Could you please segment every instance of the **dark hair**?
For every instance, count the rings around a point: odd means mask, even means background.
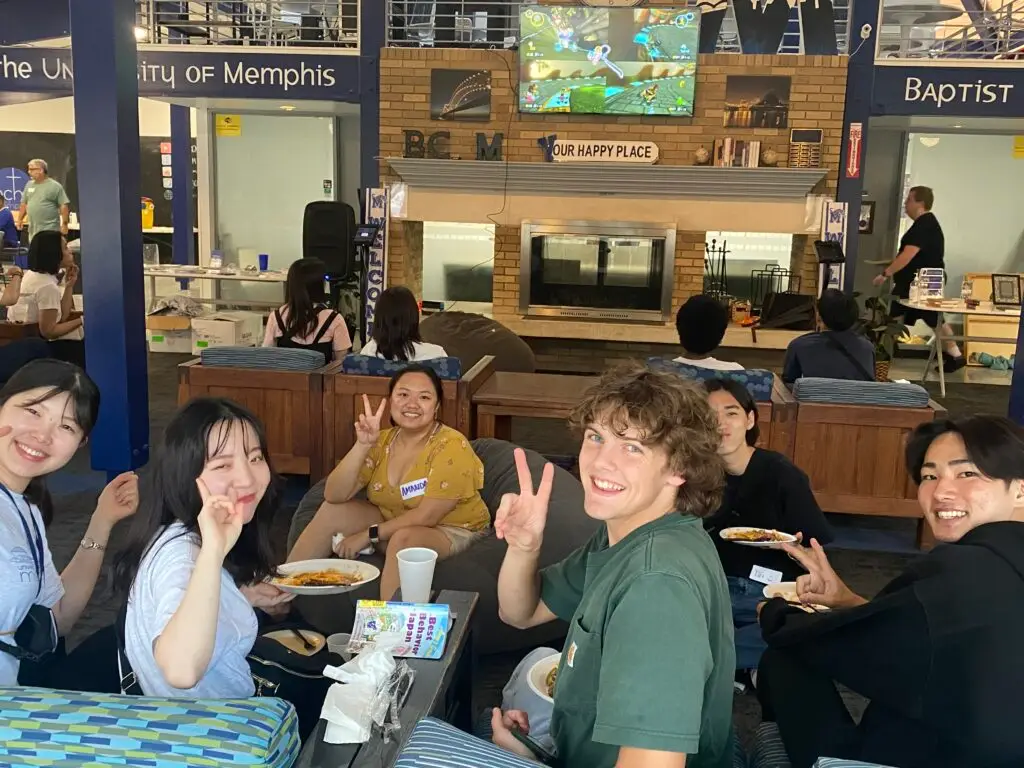
[[[922,470],[927,451],[935,440],[945,434],[951,433],[959,435],[965,446],[967,457],[987,478],[1003,480],[1008,483],[1014,480],[1024,480],[1024,429],[1006,417],[986,415],[975,415],[962,418],[939,420],[922,424],[913,431],[906,445],[905,456],[906,465],[915,483],[920,484]]]
[[[280,495],[279,480],[270,463],[264,427],[254,415],[241,406],[225,398],[196,398],[181,407],[167,425],[162,444],[150,469],[144,476],[145,489],[140,495],[140,509],[133,519],[127,542],[116,558],[113,577],[115,589],[127,598],[142,561],[158,534],[167,526],[176,522],[182,523],[188,532],[200,535],[198,516],[203,506],[196,482],[210,457],[211,434],[222,442],[228,438],[225,427],[235,424],[249,425],[254,431],[271,474],[271,481],[257,507],[252,521],[244,526],[238,540],[225,559],[224,566],[237,585],[251,584],[262,580],[274,572],[269,532]]]
[[[636,429],[645,445],[660,447],[668,453],[668,464],[672,471],[683,476],[686,482],[678,489],[677,508],[685,513],[703,517],[715,512],[721,504],[724,481],[724,462],[718,454],[720,440],[717,419],[699,385],[674,373],[653,370],[637,363],[627,363],[605,373],[585,394],[570,416],[569,424],[579,432],[600,421],[621,436],[631,428]]]
[[[100,392],[93,380],[80,368],[70,363],[50,358],[32,360],[17,370],[0,390],[0,406],[19,394],[35,389],[47,389],[39,397],[26,405],[39,403],[65,393],[69,395],[75,421],[82,431],[84,438],[88,437],[97,421],[100,403]],[[53,518],[54,508],[43,477],[31,478],[24,494],[25,498],[39,508],[44,524],[48,526]]]
[[[745,385],[730,379],[712,378],[703,382],[708,394],[719,391],[724,392],[732,396],[747,415],[753,414],[754,422],[752,427],[747,430],[745,438],[748,446],[754,446],[759,438],[758,411],[755,400]]]
[[[931,188],[924,186],[915,186],[910,188],[909,192],[913,199],[922,204],[926,211],[930,211],[934,203],[934,193]]]
[[[64,236],[58,231],[50,230],[43,230],[34,235],[30,244],[28,254],[28,261],[29,269],[36,272],[54,275],[58,274],[62,268]]]
[[[676,316],[676,327],[680,344],[686,352],[696,355],[708,355],[718,347],[723,339],[729,323],[729,311],[721,301],[709,295],[699,294],[689,298],[679,309]]]
[[[414,342],[422,342],[419,327],[419,306],[413,293],[405,286],[394,286],[383,291],[377,301],[374,314],[372,337],[376,343],[379,356],[389,360],[407,361],[414,356]]]
[[[392,395],[400,379],[406,375],[413,373],[420,373],[424,374],[429,378],[434,389],[439,405],[443,399],[443,388],[441,379],[437,372],[431,367],[421,364],[415,363],[404,367],[393,375],[389,382],[388,395]]]
[[[817,302],[817,311],[823,323],[829,330],[839,332],[851,329],[857,322],[859,318],[859,310],[856,300],[851,296],[837,289],[830,288],[823,291]]]
[[[304,258],[293,262],[288,271],[285,295],[286,316],[284,320],[287,327],[281,329],[284,338],[310,335],[316,331],[320,307],[327,299],[325,287],[326,264],[318,258]]]

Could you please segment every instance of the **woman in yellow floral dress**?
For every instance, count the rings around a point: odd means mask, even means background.
[[[442,384],[434,369],[413,363],[395,375],[390,382],[389,395],[375,411],[364,394],[364,410],[355,423],[357,442],[327,478],[322,505],[289,554],[289,561],[326,557],[333,551],[342,558],[353,558],[372,547],[386,549],[386,563],[381,579],[381,599],[391,599],[399,585],[396,553],[408,547],[426,547],[437,552],[440,560],[464,550],[487,533],[491,517],[479,492],[483,485],[483,466],[465,436],[440,422]],[[380,429],[385,412],[388,407],[392,428]],[[367,501],[352,498],[365,487]],[[336,533],[345,537],[335,548],[332,543]]]

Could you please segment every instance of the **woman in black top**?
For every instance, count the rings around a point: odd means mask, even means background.
[[[759,693],[765,720],[775,720],[794,768],[807,768],[820,756],[856,759],[902,768],[999,768],[1024,765],[1024,730],[1015,701],[1024,685],[1024,614],[1024,429],[1003,417],[975,416],[960,420],[926,423],[913,432],[906,449],[906,464],[918,487],[918,501],[936,539],[944,544],[918,559],[870,601],[852,592],[835,573],[821,548],[787,547],[810,572],[797,580],[797,593],[804,602],[832,607],[832,612],[806,614],[775,598],[762,607],[760,621],[768,646],[759,669]],[[859,724],[851,718],[835,687],[836,681],[871,700]]]
[[[781,550],[749,547],[725,541],[717,534],[723,529],[736,526],[748,526],[774,529],[827,543],[832,539],[829,527],[811,489],[807,475],[780,453],[754,447],[759,435],[756,404],[746,387],[732,380],[712,379],[705,382],[710,405],[717,412],[722,440],[719,452],[726,464],[726,486],[722,505],[716,514],[704,521],[713,538],[729,583],[736,631],[737,669],[755,669],[765,646],[757,623],[756,606],[762,599],[765,584],[794,580],[804,571]]]

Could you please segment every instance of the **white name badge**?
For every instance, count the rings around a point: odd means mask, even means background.
[[[403,500],[408,500],[425,494],[427,483],[427,478],[423,478],[401,485],[400,488],[401,496]]]
[[[761,567],[763,566],[754,565],[750,574],[749,579],[763,584],[774,584],[782,582],[783,578],[783,574],[778,571]]]

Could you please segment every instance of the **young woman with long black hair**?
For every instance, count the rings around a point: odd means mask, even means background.
[[[18,684],[22,651],[15,636],[31,611],[50,609],[60,637],[71,629],[87,605],[97,582],[110,532],[117,522],[135,513],[138,503],[137,477],[131,472],[120,475],[102,491],[80,547],[62,573],[56,571],[44,531],[53,516],[53,506],[42,478],[64,467],[89,435],[97,419],[100,396],[97,387],[85,372],[73,365],[53,359],[31,361],[14,374],[0,392],[0,584],[0,687]],[[22,684],[43,682],[38,679],[21,679]],[[36,673],[42,670],[35,664],[29,665]]]
[[[323,353],[327,362],[343,357],[353,345],[345,322],[340,314],[328,306],[325,284],[326,265],[318,258],[304,258],[294,262],[289,269],[286,284],[286,303],[269,315],[263,346],[309,349]]]
[[[441,346],[422,341],[419,328],[419,305],[413,293],[403,286],[395,286],[382,291],[375,308],[371,339],[362,349],[360,355],[373,356],[394,361],[413,362],[446,357],[447,353]]]

